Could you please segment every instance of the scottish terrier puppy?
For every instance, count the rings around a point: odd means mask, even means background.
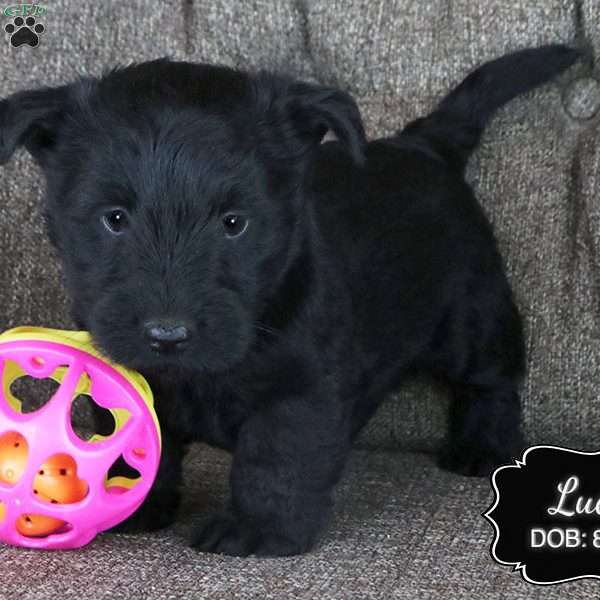
[[[235,555],[290,555],[310,550],[329,517],[333,493],[354,439],[388,393],[412,371],[427,370],[447,381],[453,392],[448,439],[439,456],[441,466],[468,475],[483,475],[510,458],[521,446],[519,386],[524,370],[524,346],[521,322],[490,225],[464,177],[465,166],[493,112],[513,98],[550,80],[577,60],[578,52],[558,44],[509,54],[475,70],[427,116],[412,122],[396,135],[367,142],[357,105],[346,92],[264,72],[248,73],[224,67],[158,60],[114,70],[99,78],[83,78],[69,85],[20,92],[0,102],[0,164],[23,145],[42,167],[46,178],[45,212],[49,234],[63,262],[77,324],[91,332],[97,346],[113,360],[144,373],[152,385],[163,433],[163,455],[157,481],[145,504],[122,528],[130,531],[156,529],[173,521],[180,493],[182,457],[189,442],[203,441],[233,452],[230,502],[192,534],[192,544],[200,550]]]

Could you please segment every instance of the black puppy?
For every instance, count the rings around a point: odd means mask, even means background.
[[[158,528],[172,522],[178,500],[184,447],[192,441],[204,441],[234,452],[230,504],[193,535],[193,545],[201,550],[237,555],[285,555],[308,551],[330,514],[332,491],[341,474],[353,440],[382,400],[411,370],[426,369],[448,380],[454,392],[448,442],[439,459],[442,466],[465,474],[482,475],[511,456],[520,445],[518,385],[525,366],[521,323],[490,225],[463,177],[465,165],[492,113],[510,99],[549,80],[577,60],[577,51],[557,45],[510,54],[476,70],[429,115],[389,138],[366,143],[358,109],[347,93],[264,73],[253,75],[222,67],[159,60],[115,70],[100,79],[85,78],[67,86],[20,92],[0,102],[0,164],[23,144],[47,175],[46,212],[49,233],[63,260],[77,323],[91,331],[97,346],[116,361],[144,372],[153,386],[163,433],[163,456],[157,482],[144,507],[124,527],[129,530]],[[337,141],[321,143],[329,131]]]

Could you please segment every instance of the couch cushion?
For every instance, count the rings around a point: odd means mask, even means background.
[[[399,0],[312,0],[306,3],[311,47],[318,75],[346,87],[359,95],[394,94],[403,100],[420,99],[424,96],[442,94],[462,77],[467,70],[486,60],[519,47],[559,41],[570,42],[573,38],[573,21],[574,1],[546,0],[542,2],[529,2],[521,0],[487,0],[483,2],[468,0],[430,0],[426,2]]]
[[[591,44],[595,52],[595,56],[598,57],[600,50],[600,28],[597,26],[600,21],[600,4],[595,0],[584,0],[577,3],[578,9],[574,14],[575,22],[580,36]]]
[[[149,600],[170,598],[261,599],[283,600],[287,598],[333,600],[342,598],[426,600],[469,599],[597,599],[596,581],[582,581],[547,588],[528,584],[509,568],[496,565],[488,554],[493,528],[480,515],[490,504],[492,494],[487,480],[460,477],[439,471],[427,455],[386,452],[355,452],[339,492],[335,518],[319,547],[309,555],[282,559],[239,559],[198,553],[186,546],[185,537],[194,523],[208,510],[221,506],[227,488],[228,456],[197,446],[185,463],[188,486],[179,522],[173,529],[157,534],[141,536],[103,535],[82,551],[46,553],[1,547],[2,600],[42,600],[92,598],[142,598]]]
[[[343,84],[356,93],[371,136],[384,134],[431,108],[438,98],[480,61],[528,44],[574,39],[576,30],[590,37],[599,51],[598,2],[583,1],[579,29],[574,3],[550,0],[538,3],[498,0],[477,4],[469,0],[420,2],[399,0],[286,2],[269,3],[220,1],[99,3],[84,0],[75,5],[61,0],[50,5],[42,43],[38,49],[1,47],[0,91],[2,95],[33,85],[62,82],[84,73],[100,73],[106,66],[170,54],[177,58],[215,61],[242,66],[275,66],[299,75]],[[598,176],[598,119],[581,119],[562,106],[573,87],[570,79],[591,74],[578,67],[542,90],[512,103],[493,123],[469,168],[469,177],[494,224],[526,322],[530,374],[523,391],[525,429],[531,441],[589,446],[597,431],[595,377],[600,359],[598,320]],[[0,170],[0,329],[27,323],[54,326],[70,326],[58,267],[43,233],[40,207],[41,177],[30,160],[22,155]],[[445,393],[423,382],[402,388],[398,399],[388,401],[362,439],[368,444],[432,449],[445,434]]]

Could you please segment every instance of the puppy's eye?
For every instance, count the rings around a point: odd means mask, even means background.
[[[122,209],[112,209],[103,215],[102,220],[105,227],[113,234],[122,234],[128,226],[129,222],[128,214]]]
[[[248,225],[248,220],[244,217],[240,215],[229,213],[223,217],[223,225],[226,236],[231,238],[240,236],[243,232],[244,233]]]

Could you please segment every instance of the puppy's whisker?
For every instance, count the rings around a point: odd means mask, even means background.
[[[280,336],[281,332],[273,328],[264,325],[260,323],[254,323],[253,325],[254,329],[271,335],[276,337]]]

